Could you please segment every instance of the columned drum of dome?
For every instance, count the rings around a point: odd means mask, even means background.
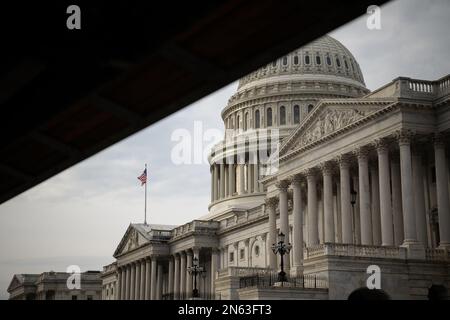
[[[275,150],[274,145],[290,134],[309,114],[320,99],[347,98],[356,98],[366,95],[369,91],[365,86],[364,79],[358,63],[350,51],[338,41],[329,36],[325,36],[271,63],[240,79],[237,92],[230,98],[227,106],[222,110],[222,117],[226,130],[224,142],[217,145],[210,154],[210,160],[213,186],[220,185],[226,180],[234,185],[230,187],[236,192],[221,194],[213,199],[209,207],[211,217],[233,208],[251,208],[264,202],[264,191],[259,182],[265,171],[265,165],[260,156]],[[219,164],[223,164],[226,172],[234,171],[232,180],[228,177],[214,176],[214,169]],[[267,140],[261,143],[261,137]],[[273,144],[268,145],[267,141]]]

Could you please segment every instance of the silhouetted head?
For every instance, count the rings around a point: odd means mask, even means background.
[[[370,289],[366,287],[362,287],[353,291],[349,296],[348,299],[350,301],[360,301],[381,300],[390,300],[390,298],[388,294],[384,291],[380,289]]]

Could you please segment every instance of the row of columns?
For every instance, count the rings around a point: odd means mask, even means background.
[[[118,300],[137,300],[162,299],[162,293],[163,265],[157,261],[157,256],[152,256],[146,258],[134,261],[118,268]]]
[[[424,196],[423,172],[421,154],[411,150],[411,132],[401,130],[395,136],[399,151],[399,160],[391,162],[395,157],[390,156],[390,140],[384,138],[378,140],[372,145],[376,150],[378,171],[376,166],[369,167],[369,146],[359,148],[352,154],[345,154],[314,168],[309,169],[291,178],[277,182],[278,197],[267,199],[266,203],[269,213],[269,244],[276,243],[277,239],[276,216],[276,204],[278,203],[280,218],[280,231],[285,234],[286,243],[290,242],[289,235],[288,204],[288,185],[292,184],[293,194],[293,234],[293,264],[289,263],[289,256],[285,256],[287,269],[291,266],[301,268],[303,256],[303,212],[302,181],[306,180],[307,200],[307,242],[309,247],[319,243],[319,226],[320,210],[323,210],[323,243],[335,242],[337,237],[341,243],[352,244],[394,246],[427,245],[427,234],[426,211]],[[434,141],[437,203],[439,220],[440,246],[446,247],[450,246],[450,209],[449,186],[444,143],[439,135]],[[358,215],[353,216],[351,185],[357,188],[357,196]],[[352,180],[351,167],[354,155],[357,160],[357,179]],[[269,267],[276,268],[276,255],[269,255]],[[323,185],[322,199],[318,202],[318,181]],[[333,194],[333,185],[337,186],[336,199]],[[337,168],[339,177],[335,178]],[[338,228],[338,237],[334,234]],[[338,208],[339,215],[335,215]]]
[[[200,249],[195,247],[191,249],[179,252],[173,255],[169,261],[169,272],[168,291],[174,293],[174,299],[188,299],[192,297],[192,293],[194,286],[194,279],[192,275],[189,271],[189,268],[192,267],[194,256],[198,259],[199,266],[201,266],[200,255]],[[211,275],[209,287],[210,292],[214,293],[215,287],[215,279],[217,271],[219,267],[219,253],[217,249],[211,248],[211,259],[210,270],[204,270]],[[199,288],[199,282],[196,287]],[[197,280],[200,281],[199,275]]]
[[[260,175],[260,165],[247,163],[245,164],[227,164],[223,163],[221,164],[213,164],[211,167],[211,202],[218,201],[238,194],[240,195],[248,193],[258,193],[262,191],[262,186],[259,181]]]

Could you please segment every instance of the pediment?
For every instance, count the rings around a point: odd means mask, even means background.
[[[148,242],[147,238],[139,231],[132,225],[130,225],[122,239],[119,244],[114,254],[114,256],[120,255],[133,250]]]
[[[19,279],[17,275],[14,275],[14,276],[8,287],[7,291],[9,292],[14,290],[24,284],[23,283],[20,279]]]
[[[348,129],[362,122],[362,120],[368,118],[382,109],[386,107],[387,103],[360,103],[356,102],[349,104],[333,104],[330,102],[319,104],[291,135],[285,140],[280,149],[280,157],[294,150],[300,149],[315,144],[328,137],[335,135],[341,131]]]

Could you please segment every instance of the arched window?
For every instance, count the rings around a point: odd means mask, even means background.
[[[341,67],[340,59],[338,58],[336,58],[336,65],[339,67]]]
[[[305,55],[305,64],[308,65],[310,64],[310,59],[309,55]]]
[[[332,62],[331,63],[331,59],[328,55],[326,58],[327,65],[331,66]]]
[[[280,125],[285,125],[286,123],[286,108],[283,106],[281,106],[280,109]]]
[[[276,60],[272,62],[272,66],[275,67],[276,67],[277,63],[277,60]]]
[[[316,63],[317,65],[321,65],[321,58],[318,54],[316,57]]]
[[[283,65],[287,65],[288,64],[288,60],[286,55],[284,58],[283,56]]]
[[[268,127],[272,126],[272,108],[268,108],[267,111],[267,125]]]
[[[257,110],[255,112],[255,128],[260,128],[260,112],[261,111]]]
[[[295,124],[299,124],[300,122],[300,109],[298,105],[295,105],[294,108],[293,112],[294,114],[294,122]]]
[[[236,119],[236,129],[239,129],[240,127],[240,116],[238,115]]]
[[[298,56],[294,56],[294,64],[297,65],[298,65],[299,61],[299,60]]]
[[[232,118],[231,121],[231,129],[234,129],[234,118]]]
[[[346,59],[344,59],[345,68],[348,69],[349,69],[349,66]]]
[[[246,131],[248,126],[248,113],[249,112],[245,113],[244,118],[244,122],[243,127],[244,131]]]
[[[309,106],[308,104],[308,113],[312,111],[314,107],[311,103]]]

